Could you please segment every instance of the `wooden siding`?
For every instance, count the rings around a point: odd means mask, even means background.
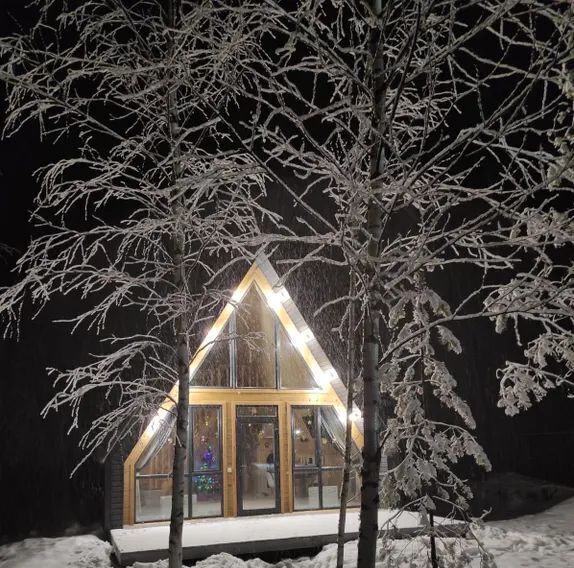
[[[104,516],[104,528],[107,534],[111,529],[121,528],[123,525],[123,497],[124,493],[123,480],[123,461],[122,454],[118,451],[111,454],[106,461],[105,468],[105,493]]]

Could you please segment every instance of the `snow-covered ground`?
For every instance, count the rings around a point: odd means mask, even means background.
[[[444,558],[455,552],[459,563],[446,564],[449,568],[468,566],[474,568],[480,567],[480,549],[483,545],[492,555],[498,568],[570,568],[574,566],[574,499],[570,499],[538,515],[525,516],[512,520],[488,523],[476,531],[477,540],[469,539],[463,541],[445,540],[440,544],[439,554]],[[111,568],[110,556],[111,546],[94,536],[76,536],[53,539],[30,539],[0,547],[0,568]],[[392,541],[388,546],[381,546],[379,568],[416,568],[428,566],[428,545],[422,538],[409,543],[405,540]],[[329,545],[313,558],[281,561],[275,568],[335,568],[336,545]],[[257,559],[244,561],[225,554],[218,554],[196,564],[196,568],[272,568],[272,565]],[[356,541],[346,545],[345,554],[346,565],[350,568],[356,566]],[[164,568],[167,564],[164,560],[153,564],[135,563],[132,568]]]

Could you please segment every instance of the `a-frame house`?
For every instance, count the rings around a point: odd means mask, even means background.
[[[260,256],[251,267],[217,319],[190,364],[189,422],[185,509],[186,518],[227,517],[333,508],[339,505],[343,460],[346,389],[266,257]],[[171,504],[171,472],[174,444],[172,403],[168,397],[125,460],[112,469],[111,490],[116,489],[116,498],[109,506],[116,518],[115,526],[169,520]],[[352,409],[354,452],[363,446],[362,421],[357,408]],[[359,490],[357,476],[352,476],[349,495],[356,496]]]

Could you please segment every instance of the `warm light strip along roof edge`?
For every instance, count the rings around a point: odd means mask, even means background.
[[[260,253],[256,259],[253,266],[257,266],[265,278],[272,289],[276,287],[282,286],[281,279],[271,264],[266,254]],[[288,301],[283,302],[281,306],[286,312],[294,326],[300,333],[309,328],[305,320],[291,297]],[[309,350],[317,364],[324,370],[334,368],[329,359],[320,345],[315,336],[314,341],[310,341],[304,346]],[[340,401],[343,408],[346,406],[347,394],[347,388],[337,373],[330,383],[327,390],[333,390],[337,397]],[[355,403],[350,413],[354,416],[361,416],[352,422],[357,427],[361,434],[363,434],[363,422],[359,407]],[[300,322],[299,326],[294,322]]]

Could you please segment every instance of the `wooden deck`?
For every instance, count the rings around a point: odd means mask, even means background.
[[[184,525],[183,542],[183,560],[197,560],[223,551],[234,555],[243,554],[255,554],[269,551],[302,549],[320,547],[337,541],[338,511],[318,511],[260,516],[210,519],[206,520],[186,521]],[[152,562],[167,557],[169,525],[163,524],[144,524],[111,531],[113,548],[118,561],[123,566],[129,565],[137,561],[144,562]],[[399,515],[394,510],[379,510],[379,526],[382,530],[392,531],[402,535],[420,530],[418,514],[405,512]],[[359,518],[358,510],[349,510],[347,517],[346,541],[358,538]],[[437,524],[450,523],[442,519],[437,519]]]

